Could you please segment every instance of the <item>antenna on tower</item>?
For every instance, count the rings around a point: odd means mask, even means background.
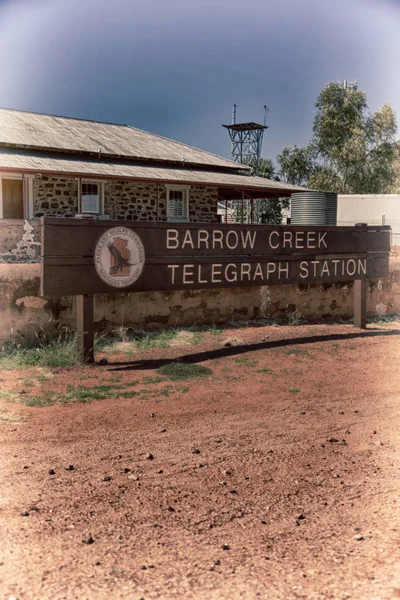
[[[232,123],[235,124],[236,124],[236,114],[237,106],[235,103],[233,106]]]
[[[347,91],[354,91],[358,90],[358,80],[352,81],[343,80],[343,88]]]
[[[270,109],[266,106],[268,105],[265,105],[263,106],[264,110],[264,127],[266,127],[267,118],[269,110]]]

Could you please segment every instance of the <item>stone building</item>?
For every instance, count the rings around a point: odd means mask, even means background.
[[[41,231],[39,217],[44,216],[78,218],[84,216],[101,219],[118,219],[156,221],[219,222],[228,211],[230,199],[250,203],[257,198],[288,196],[300,188],[252,176],[247,167],[196,148],[127,126],[0,109],[0,315],[0,346],[8,341],[20,343],[35,337],[37,331],[60,326],[75,327],[75,304],[73,296],[45,298],[40,297]],[[122,324],[151,328],[262,317],[274,302],[268,287],[244,289],[195,290],[108,295],[95,295],[95,326],[99,331]],[[292,306],[285,290],[284,306]]]
[[[248,167],[178,142],[128,126],[10,110],[0,109],[0,219],[33,219],[43,216],[69,217],[90,216],[99,218],[158,221],[218,222],[218,206],[235,198],[250,203],[254,198],[287,196],[300,189],[294,186],[251,176]]]

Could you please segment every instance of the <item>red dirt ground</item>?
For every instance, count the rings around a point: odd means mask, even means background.
[[[360,332],[348,325],[247,328],[206,335],[200,344],[109,357],[109,365],[47,370],[40,384],[35,378],[45,371],[33,368],[21,372],[1,371],[2,389],[19,392],[20,403],[1,402],[2,409],[24,417],[25,421],[0,424],[1,445],[0,464],[0,598],[24,600],[47,599],[183,599],[208,600],[265,599],[272,600],[311,599],[389,600],[400,597],[399,396],[400,324],[394,323]],[[140,393],[131,397],[30,408],[22,402],[43,389],[64,391],[68,383],[90,386],[117,381],[122,384],[137,381],[130,389]],[[207,378],[152,383],[144,378],[157,376],[156,368],[173,357],[212,368],[213,374]],[[37,382],[36,387],[24,387],[26,379]],[[82,543],[91,535],[95,543]]]

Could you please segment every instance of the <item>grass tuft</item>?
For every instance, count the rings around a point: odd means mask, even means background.
[[[134,332],[134,340],[135,344],[138,349],[164,348],[168,347],[170,342],[176,337],[178,333],[178,329],[167,329],[162,331],[150,332],[142,332],[138,331]]]
[[[13,403],[19,402],[20,396],[17,392],[8,390],[0,390],[0,400],[2,400],[6,402]]]
[[[301,312],[296,309],[296,310],[293,311],[286,314],[284,320],[286,321],[287,325],[294,326],[300,325],[300,324],[304,323],[304,318]]]
[[[27,397],[24,403],[28,406],[43,406],[52,405],[56,403],[69,403],[74,402],[83,403],[87,403],[93,400],[100,400],[114,398],[130,398],[139,393],[130,389],[128,389],[138,384],[137,380],[119,385],[102,385],[89,387],[81,385],[68,385],[65,392],[60,392],[46,391],[40,395],[31,396]]]
[[[293,348],[286,351],[285,352],[286,355],[302,355],[309,356],[309,353],[305,350],[297,348]]]
[[[65,367],[77,364],[78,358],[76,348],[75,338],[57,340],[35,347],[20,347],[12,345],[5,347],[3,352],[0,353],[0,368],[8,370],[34,366],[49,367]]]
[[[160,383],[166,381],[166,379],[165,377],[157,376],[155,377],[144,377],[143,382],[145,384],[155,384]]]
[[[234,358],[235,362],[243,364],[246,366],[250,367],[254,367],[258,365],[258,362],[256,361],[252,361],[247,357],[246,356],[242,357]]]
[[[216,327],[215,325],[193,325],[186,329],[190,332],[205,334],[208,333],[211,335],[218,336],[222,334],[223,332],[223,326],[219,327]]]
[[[7,424],[25,421],[25,418],[19,415],[7,412],[5,409],[0,409],[0,424]]]
[[[227,329],[244,329],[250,327],[261,327],[272,324],[270,323],[272,322],[268,319],[246,320],[240,319],[234,320],[227,323]]]
[[[30,396],[24,401],[25,405],[31,407],[40,407],[52,405],[57,402],[58,396],[61,398],[62,395],[58,394],[54,392],[47,391],[40,395]]]
[[[204,377],[208,376],[212,374],[212,370],[210,368],[200,365],[177,363],[170,363],[157,369],[160,374],[167,377],[171,380],[179,380],[191,378],[195,378]]]
[[[204,340],[204,336],[203,332],[199,331],[190,332],[192,333],[192,334],[190,339],[188,340],[191,345],[196,345],[200,343]]]
[[[22,386],[25,387],[34,387],[35,385],[34,381],[31,379],[23,378],[19,378],[20,381]]]
[[[383,326],[389,325],[394,322],[400,322],[400,315],[394,314],[387,314],[389,315],[385,315],[374,317],[368,318],[367,321],[369,323],[378,325]]]
[[[147,331],[124,327],[114,327],[95,340],[95,351],[102,352],[109,354],[112,353],[133,354],[135,351],[156,348],[168,348],[170,344],[176,337],[180,330],[178,329],[167,329],[159,331]]]

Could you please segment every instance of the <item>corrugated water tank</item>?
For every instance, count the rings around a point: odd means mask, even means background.
[[[291,225],[319,225],[336,226],[337,222],[337,193],[319,192],[304,192],[291,194]]]

